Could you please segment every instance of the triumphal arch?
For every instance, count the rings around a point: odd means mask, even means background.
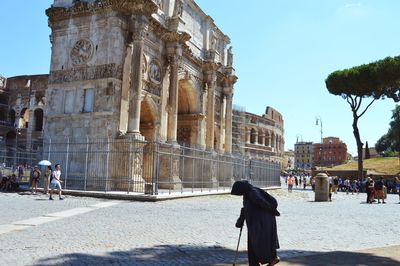
[[[53,5],[46,12],[52,32],[51,35],[52,51],[48,93],[49,104],[46,111],[46,133],[50,136],[71,136],[78,138],[85,136],[96,138],[125,136],[152,141],[158,141],[208,149],[231,152],[232,140],[232,106],[233,88],[236,78],[232,64],[232,48],[228,47],[230,40],[198,6],[193,0],[55,0]]]
[[[232,150],[232,108],[233,86],[237,79],[233,66],[233,55],[229,37],[216,26],[212,18],[206,15],[193,0],[54,0],[54,4],[46,12],[51,30],[50,38],[52,50],[48,90],[46,94],[45,127],[44,131],[45,139],[67,137],[73,139],[125,139],[169,144],[175,147],[189,147],[201,150],[230,154]],[[197,174],[198,164],[193,160],[185,163],[177,156],[183,152],[175,149],[168,152],[173,155],[166,159],[147,158],[145,153],[137,153],[125,158],[123,154],[113,160],[107,152],[102,162],[92,166],[96,160],[88,159],[89,150],[97,150],[91,146],[77,151],[62,162],[68,166],[68,175],[79,179],[79,170],[84,168],[86,190],[87,178],[101,167],[109,179],[117,180],[121,176],[130,180],[144,180],[150,182],[141,169],[145,161],[152,163],[157,161],[157,165],[151,168],[151,176],[172,180],[167,187],[180,186],[183,176],[211,180],[211,186],[218,186],[216,179],[217,171],[210,159],[200,167],[211,169]],[[126,146],[113,145],[106,150],[118,152]],[[129,174],[120,174],[124,170]]]

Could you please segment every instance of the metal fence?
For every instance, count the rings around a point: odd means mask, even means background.
[[[198,149],[155,142],[151,142],[129,139],[90,139],[72,140],[67,138],[63,139],[44,141],[42,147],[35,151],[27,151],[23,155],[20,150],[18,155],[10,149],[0,154],[0,161],[16,161],[8,156],[2,158],[2,154],[14,155],[32,162],[37,162],[42,159],[46,159],[55,164],[61,164],[63,184],[64,189],[91,191],[102,191],[107,192],[116,191],[130,193],[143,193],[156,195],[161,194],[229,190],[234,181],[246,179],[257,186],[262,187],[280,186],[280,169],[278,164],[269,162],[250,159],[241,155],[230,155]]]

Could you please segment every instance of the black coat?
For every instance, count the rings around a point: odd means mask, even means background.
[[[248,233],[248,251],[249,265],[259,265],[259,261],[264,264],[269,262],[276,257],[276,250],[279,246],[277,231],[276,216],[280,215],[277,209],[278,204],[276,199],[260,188],[254,187],[246,182],[242,181],[237,182],[242,182],[235,186],[236,182],[232,190],[232,194],[237,195],[243,192],[243,202],[244,208],[242,213],[246,222]]]

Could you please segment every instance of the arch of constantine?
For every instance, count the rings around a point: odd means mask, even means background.
[[[48,81],[43,100],[43,148],[36,155],[62,165],[65,187],[70,189],[108,191],[113,190],[157,194],[159,189],[169,191],[220,188],[230,188],[234,180],[251,179],[257,186],[270,186],[279,183],[279,158],[283,151],[283,121],[281,115],[270,107],[262,118],[247,112],[240,131],[234,129],[233,95],[236,78],[230,40],[200,8],[193,0],[54,0],[53,5],[46,10],[50,31],[51,52],[50,73],[44,76]],[[32,163],[40,158],[30,158]],[[10,131],[19,131],[19,126]]]
[[[92,138],[116,137],[123,135],[133,138],[164,142],[186,146],[231,152],[231,121],[233,88],[236,78],[232,62],[232,51],[226,47],[231,41],[193,1],[171,0],[156,1],[148,0],[89,0],[85,1],[55,0],[53,6],[46,11],[52,31],[51,35],[52,51],[49,82],[47,96],[50,102],[59,103],[46,106],[46,131],[49,137],[70,136],[77,138],[88,135]],[[68,123],[69,127],[65,128],[64,123]]]

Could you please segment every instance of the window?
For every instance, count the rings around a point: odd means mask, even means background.
[[[84,92],[84,99],[83,112],[92,112],[93,110],[93,98],[94,94],[93,89],[85,89]]]
[[[74,107],[74,99],[75,91],[73,90],[69,90],[65,91],[64,111],[64,113],[68,114],[73,113]]]

